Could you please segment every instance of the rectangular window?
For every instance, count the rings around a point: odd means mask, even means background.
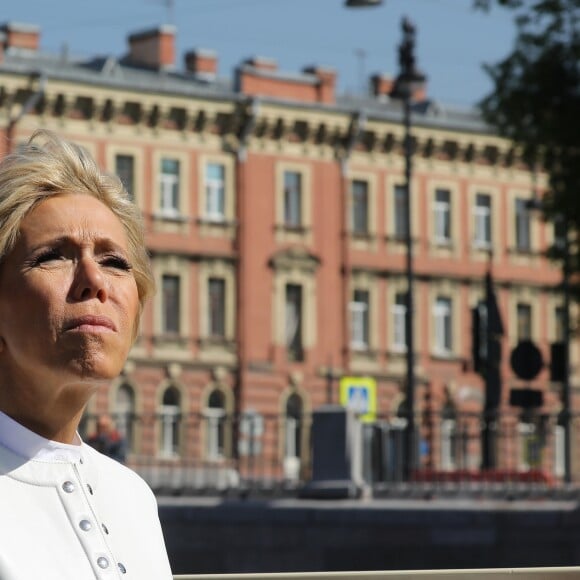
[[[397,240],[406,240],[408,231],[407,214],[407,200],[406,187],[403,185],[396,185],[394,189],[394,235]]]
[[[491,246],[491,238],[492,234],[491,225],[491,195],[478,193],[476,196],[474,211],[474,242],[477,247],[487,248]]]
[[[302,309],[302,286],[294,284],[286,284],[285,307],[285,313],[286,317],[285,324],[285,340],[288,353],[288,359],[298,361],[303,360],[302,327],[303,322]]]
[[[451,198],[450,191],[446,189],[437,189],[435,193],[434,210],[434,235],[436,243],[449,244],[451,240]]]
[[[527,200],[519,198],[515,200],[515,223],[516,249],[522,251],[529,251],[531,248],[531,233],[530,214],[527,205]]]
[[[532,335],[532,309],[530,304],[524,303],[517,303],[517,334],[518,342],[531,339]]]
[[[160,190],[160,208],[162,213],[168,215],[175,215],[179,214],[180,180],[180,163],[178,159],[164,158],[161,161]]]
[[[301,209],[302,203],[302,177],[300,173],[292,171],[284,171],[284,226],[291,228],[296,228],[302,225]]]
[[[208,282],[209,306],[209,336],[221,338],[225,337],[225,280],[221,278],[210,278]]]
[[[354,290],[353,299],[350,305],[351,317],[351,348],[358,350],[364,350],[368,349],[369,343],[369,320],[370,298],[368,291],[359,289]]]
[[[211,221],[220,222],[224,221],[226,216],[225,203],[225,165],[218,163],[208,163],[206,166],[205,185],[206,195],[206,218]]]
[[[115,156],[115,173],[120,179],[122,183],[129,195],[130,199],[134,200],[134,188],[135,184],[134,182],[135,176],[134,172],[135,168],[135,158],[131,155],[119,154]]]
[[[180,330],[180,280],[179,276],[171,275],[163,275],[162,280],[162,330],[164,334],[179,334]]]
[[[554,217],[553,226],[554,246],[559,250],[565,250],[566,234],[566,228],[567,230],[566,222],[561,214]]]
[[[352,226],[354,234],[368,234],[368,185],[367,181],[357,180],[352,181]]]
[[[452,302],[449,297],[439,296],[436,300],[434,310],[435,349],[438,354],[449,354],[452,350]]]
[[[407,343],[406,342],[406,324],[407,302],[407,292],[398,292],[396,294],[392,310],[393,318],[393,347],[397,350],[406,350]]]

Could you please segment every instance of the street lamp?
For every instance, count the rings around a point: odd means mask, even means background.
[[[345,5],[347,7],[359,8],[360,7],[369,7],[378,6],[382,4],[383,0],[346,0]]]
[[[415,422],[414,418],[415,404],[414,348],[413,327],[414,312],[413,299],[413,285],[414,281],[411,212],[412,147],[411,124],[411,105],[414,91],[426,81],[426,76],[417,69],[415,55],[415,39],[416,31],[415,27],[408,18],[404,17],[401,24],[403,39],[399,48],[399,60],[400,72],[395,81],[394,89],[391,96],[402,100],[404,109],[405,195],[405,229],[407,296],[405,324],[406,352],[406,399],[408,419],[405,439],[406,473],[408,477],[416,462],[415,439]],[[381,5],[383,0],[346,0],[345,5],[349,7],[369,7]]]
[[[562,391],[561,395],[562,409],[561,415],[564,432],[564,480],[567,484],[572,482],[571,449],[571,426],[570,421],[571,417],[570,384],[570,344],[571,340],[570,317],[570,256],[569,223],[567,214],[556,214],[554,223],[561,225],[560,238],[556,240],[557,247],[561,250],[562,266],[563,323],[563,351],[562,356],[563,362],[562,377]],[[527,209],[544,211],[544,207],[541,200],[534,197],[526,205]]]
[[[415,89],[424,83],[426,78],[416,67],[415,50],[415,27],[405,16],[401,24],[403,39],[399,48],[399,60],[400,72],[395,81],[395,87],[391,96],[402,99],[404,111],[405,195],[405,226],[406,260],[407,298],[405,324],[406,350],[406,399],[408,419],[405,441],[406,463],[407,477],[416,464],[415,429],[415,417],[414,334],[414,317],[413,290],[414,280],[413,261],[411,185],[412,175],[412,162],[413,148],[411,132],[411,107],[412,99]]]

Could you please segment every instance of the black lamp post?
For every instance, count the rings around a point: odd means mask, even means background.
[[[405,226],[406,260],[407,298],[405,324],[406,352],[406,399],[408,419],[405,440],[405,469],[407,478],[416,464],[415,425],[415,413],[414,338],[413,334],[414,322],[413,288],[414,282],[413,257],[411,218],[411,196],[412,162],[413,149],[411,131],[411,105],[414,92],[416,88],[424,83],[427,78],[416,68],[415,49],[415,26],[405,16],[401,24],[403,35],[403,39],[399,48],[399,58],[400,72],[395,82],[395,86],[392,97],[402,99],[404,111],[405,192]],[[348,7],[369,7],[381,5],[383,0],[346,0],[344,4]]]
[[[563,317],[562,323],[563,329],[562,378],[562,390],[561,397],[562,407],[561,418],[564,431],[564,481],[569,484],[572,480],[571,449],[571,417],[570,394],[570,344],[571,340],[570,319],[570,247],[568,218],[566,214],[558,214],[555,219],[562,227],[560,234],[560,240],[555,240],[562,252],[562,283]],[[543,210],[542,201],[534,197],[526,204],[528,209],[535,210]]]
[[[414,284],[411,192],[413,147],[411,131],[411,106],[413,94],[416,88],[426,81],[426,77],[416,69],[415,50],[415,27],[407,18],[403,18],[401,26],[403,34],[403,39],[399,48],[399,58],[400,72],[395,82],[395,88],[392,96],[402,100],[404,111],[405,194],[405,222],[407,297],[405,325],[406,351],[406,411],[408,418],[405,440],[406,462],[405,466],[407,477],[416,465],[415,418],[415,383],[414,368],[415,364],[414,349],[414,311],[413,288]]]
[[[383,0],[345,0],[345,6],[348,7],[358,8],[361,7],[367,7],[378,6],[382,4]]]

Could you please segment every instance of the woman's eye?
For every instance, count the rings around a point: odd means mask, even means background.
[[[126,271],[130,271],[132,268],[130,264],[124,257],[120,256],[106,256],[101,263],[103,266],[121,270]]]
[[[51,249],[46,251],[45,251],[38,255],[33,259],[33,265],[40,265],[46,263],[63,259],[63,255],[61,251],[57,249]]]

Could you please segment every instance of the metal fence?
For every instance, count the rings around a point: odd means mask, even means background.
[[[560,416],[537,413],[501,413],[484,422],[480,414],[417,413],[413,438],[414,457],[407,457],[405,441],[408,422],[403,415],[381,416],[372,422],[361,423],[360,450],[364,483],[375,496],[397,493],[508,493],[539,492],[545,494],[574,493],[580,480],[580,465],[572,464],[573,485],[564,485],[564,425]],[[127,445],[127,464],[143,476],[158,494],[240,494],[255,493],[296,494],[311,477],[313,456],[311,446],[312,416],[293,417],[252,413],[232,416],[219,412],[187,415],[165,411],[155,415],[115,414],[113,418]],[[580,416],[572,416],[570,420],[572,456],[580,441]],[[88,416],[83,422],[80,433],[86,438],[94,428],[96,418]],[[483,457],[486,436],[489,455],[484,463]]]
[[[526,568],[443,570],[408,571],[341,572],[297,573],[273,573],[241,574],[193,575],[176,575],[173,580],[248,580],[252,579],[269,580],[379,580],[448,580],[452,578],[477,578],[477,580],[526,580],[559,580],[579,578],[580,568],[576,567],[564,567],[560,568],[551,567],[547,568]]]

